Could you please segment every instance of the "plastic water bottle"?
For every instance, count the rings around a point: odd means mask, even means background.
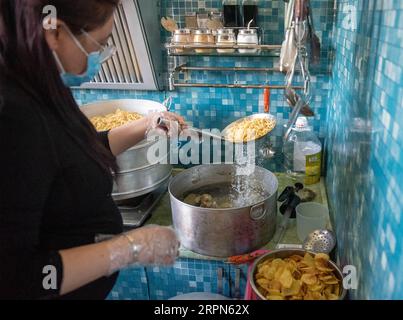
[[[322,148],[320,140],[318,138],[309,126],[306,117],[299,117],[296,124],[284,145],[283,149],[285,170],[288,177],[308,185],[320,182],[321,170]]]

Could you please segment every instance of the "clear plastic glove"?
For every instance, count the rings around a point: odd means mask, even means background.
[[[158,112],[149,114],[146,118],[148,122],[148,128],[146,134],[146,136],[151,133],[154,135],[167,135],[172,136],[180,133],[183,129],[187,128],[184,118],[174,113],[168,112]],[[163,123],[161,123],[161,119],[167,120]]]
[[[137,229],[126,233],[108,242],[108,246],[111,260],[109,274],[111,274],[123,268],[133,264],[142,265],[170,265],[174,263],[179,254],[179,248],[180,244],[174,230],[168,227],[152,226],[148,226],[143,228]]]

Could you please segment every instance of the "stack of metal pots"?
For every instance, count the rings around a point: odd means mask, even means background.
[[[159,155],[158,159],[150,161],[148,155],[149,151],[157,141],[147,141],[145,140],[134,146],[117,157],[117,162],[119,169],[115,174],[115,181],[112,195],[115,201],[132,199],[149,193],[157,189],[171,178],[172,171],[172,166],[167,163],[168,152]],[[114,112],[118,109],[145,115],[151,112],[156,112],[165,111],[166,109],[162,104],[147,100],[120,99],[122,100],[113,100],[98,102],[81,106],[82,112],[89,118],[106,115]]]

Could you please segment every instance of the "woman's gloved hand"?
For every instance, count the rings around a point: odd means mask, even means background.
[[[168,112],[156,112],[148,115],[146,118],[148,122],[146,135],[152,132],[154,135],[156,131],[158,134],[166,134],[170,135],[178,134],[187,127],[184,118],[174,113]],[[161,119],[167,120],[161,125]]]
[[[108,242],[108,247],[110,255],[110,266],[109,275],[123,268],[133,264],[142,265],[170,265],[174,263],[179,254],[179,248],[180,244],[178,240],[175,232],[172,228],[156,226],[148,226],[143,228],[137,229],[123,234]]]

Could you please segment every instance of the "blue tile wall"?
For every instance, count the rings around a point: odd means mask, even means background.
[[[148,280],[151,300],[164,300],[181,295],[194,292],[201,292],[219,293],[228,297],[230,296],[230,291],[228,277],[229,266],[221,261],[207,260],[199,260],[183,258],[176,262],[173,267],[154,267],[147,268]],[[222,291],[218,292],[218,277],[217,272],[218,268],[223,268],[223,282]]]
[[[139,98],[155,100],[162,102],[171,94],[174,99],[174,111],[184,116],[191,124],[204,128],[215,128],[222,129],[230,122],[242,116],[263,111],[263,91],[252,89],[229,89],[213,88],[209,89],[185,88],[172,92],[167,91],[153,92],[106,90],[75,90],[74,95],[80,105],[98,100],[125,98]],[[333,17],[333,0],[313,0],[312,3],[317,34],[322,39],[321,61],[320,66],[313,68],[313,86],[315,97],[311,104],[316,114],[314,118],[310,120],[313,127],[321,138],[325,137],[327,101],[330,84],[330,66],[329,62],[332,55],[331,36]],[[263,42],[267,44],[281,44],[284,37],[284,0],[265,1],[261,0],[259,4],[259,25],[263,30]],[[236,75],[232,73],[211,73],[197,72],[191,74],[188,80],[215,83],[232,83],[236,80],[238,83],[269,84],[283,84],[285,75],[278,73],[264,74],[240,73]],[[179,25],[183,25],[185,12],[205,8],[207,11],[211,9],[221,9],[223,1],[169,0],[161,0],[161,16],[169,16],[178,21]],[[240,58],[236,57],[196,57],[189,60],[190,65],[206,65],[270,67],[277,66],[279,57]],[[289,118],[290,110],[283,96],[283,91],[271,91],[271,112],[279,118],[280,127],[270,139],[276,146],[281,147],[283,131],[280,126]],[[161,28],[162,41],[165,43],[170,34]],[[167,67],[172,64],[172,57],[165,57]]]
[[[171,267],[131,267],[121,271],[117,282],[107,300],[166,300],[181,295],[194,292],[207,292],[216,294],[218,293],[227,297],[231,297],[230,276],[235,276],[235,271],[233,271],[230,265],[221,261],[211,260],[200,260],[181,258]],[[218,268],[223,268],[222,292],[218,290],[218,277],[217,272]],[[241,295],[244,295],[245,280],[243,277]]]
[[[402,215],[403,209],[403,188],[401,182],[403,178],[403,96],[402,79],[403,47],[403,4],[402,0],[374,1],[361,1],[339,0],[337,4],[337,13],[333,41],[336,52],[332,76],[332,87],[327,117],[328,122],[327,127],[326,147],[328,154],[327,188],[338,239],[339,252],[342,264],[356,265],[359,278],[359,289],[350,291],[353,299],[403,299],[403,257],[402,253],[403,233]]]
[[[108,300],[149,300],[149,292],[147,276],[146,271],[143,267],[129,267],[129,268],[122,270],[119,275],[117,282],[113,289],[108,296]]]

